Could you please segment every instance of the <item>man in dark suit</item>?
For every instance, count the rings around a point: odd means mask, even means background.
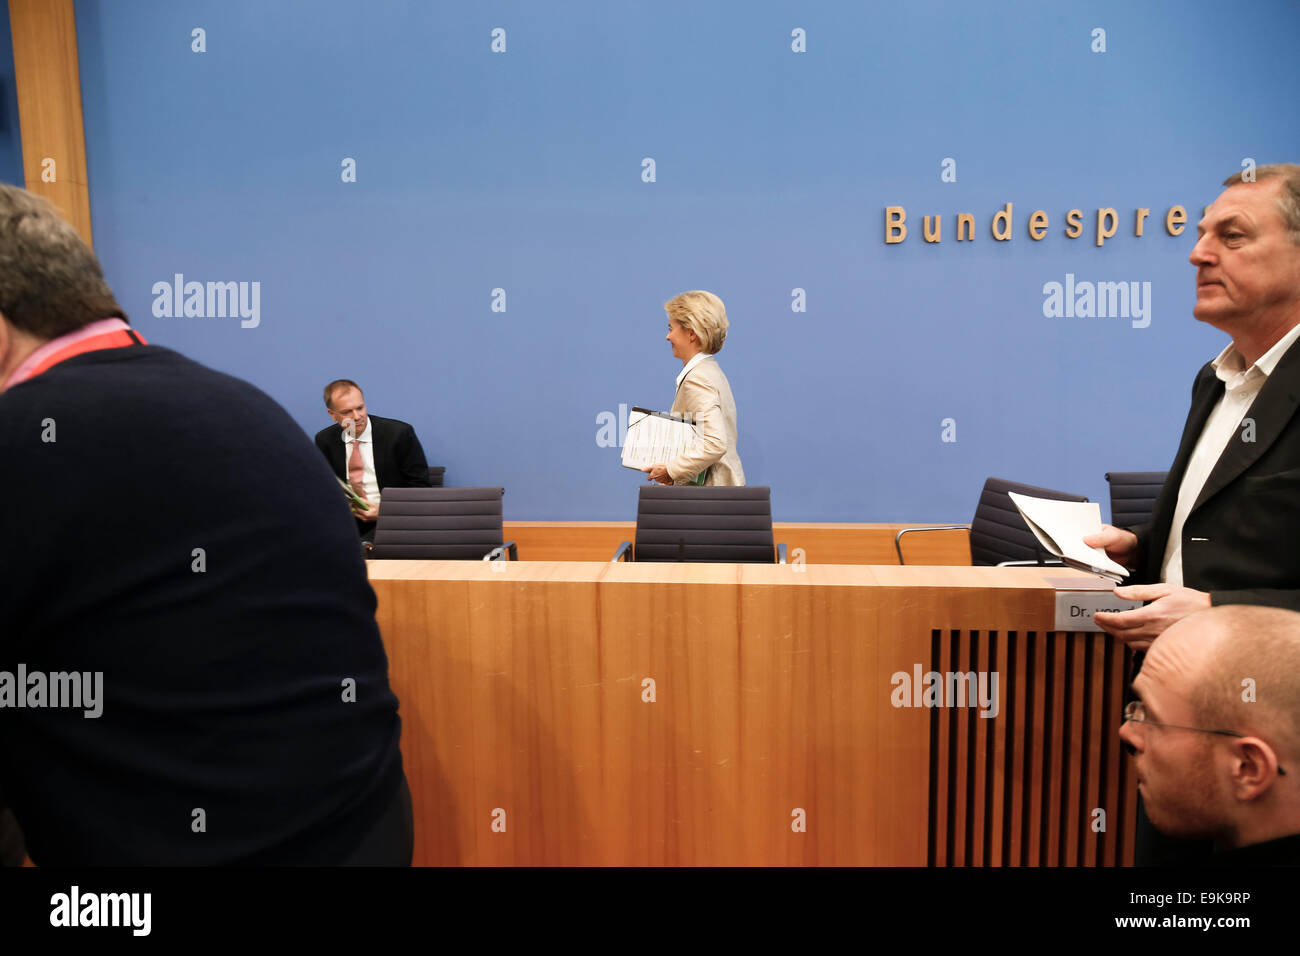
[[[1084,540],[1135,571],[1132,585],[1115,589],[1117,596],[1150,603],[1123,613],[1097,613],[1095,623],[1141,653],[1172,624],[1211,605],[1248,604],[1300,609],[1300,346],[1300,165],[1258,166],[1253,182],[1239,174],[1225,181],[1227,188],[1206,211],[1189,261],[1197,268],[1197,299],[1193,315],[1232,336],[1232,342],[1195,376],[1191,406],[1180,446],[1149,523],[1130,530],[1104,526],[1101,533]],[[1144,853],[1142,834],[1151,835],[1143,814],[1139,829],[1138,862],[1174,861],[1158,851]]]
[[[0,510],[0,572],[0,789],[38,866],[410,864],[412,848],[411,804],[399,747],[401,723],[375,615],[376,599],[336,483],[293,419],[260,389],[144,340],[127,322],[89,248],[48,201],[0,184],[0,461],[6,465]]]
[[[360,387],[352,380],[340,379],[328,384],[324,390],[325,406],[336,423],[315,434],[315,441],[337,476],[349,482],[366,504],[364,508],[352,502],[358,530],[364,540],[372,539],[383,489],[387,487],[427,487],[431,484],[424,452],[412,426],[399,420],[368,415]]]

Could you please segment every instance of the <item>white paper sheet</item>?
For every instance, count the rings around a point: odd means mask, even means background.
[[[1128,576],[1128,571],[1106,555],[1103,549],[1089,547],[1083,543],[1082,537],[1101,532],[1100,505],[1095,502],[1074,502],[1037,498],[1008,491],[1009,496],[1045,549],[1070,565],[1118,580]]]

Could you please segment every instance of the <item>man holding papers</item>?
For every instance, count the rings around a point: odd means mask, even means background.
[[[1232,342],[1197,374],[1182,441],[1149,524],[1132,529],[1104,528],[1084,541],[1134,571],[1135,584],[1115,589],[1118,597],[1152,602],[1136,610],[1095,616],[1096,624],[1141,651],[1174,622],[1212,605],[1235,604],[1271,605],[1300,611],[1300,348],[1295,344],[1300,335],[1300,165],[1258,166],[1253,183],[1234,175],[1198,225],[1198,239],[1189,259],[1197,269],[1195,317],[1231,335]]]
[[[745,477],[737,451],[737,413],[728,380],[713,357],[723,346],[729,325],[722,299],[707,291],[691,291],[680,294],[664,305],[669,319],[667,340],[672,346],[674,356],[682,361],[683,368],[677,379],[677,391],[671,411],[675,414],[689,414],[697,426],[697,445],[667,463],[657,463],[641,470],[648,472],[649,479],[664,484],[694,484],[702,473],[704,485],[744,486]]]

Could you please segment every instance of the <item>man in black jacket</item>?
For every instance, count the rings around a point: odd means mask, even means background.
[[[1198,226],[1199,237],[1189,259],[1197,268],[1196,318],[1232,335],[1232,342],[1197,374],[1181,444],[1148,525],[1132,529],[1106,528],[1087,542],[1105,548],[1112,558],[1134,570],[1133,585],[1117,589],[1118,596],[1152,602],[1134,611],[1096,615],[1096,624],[1140,651],[1169,626],[1195,611],[1221,604],[1260,604],[1300,610],[1300,414],[1300,269],[1300,165],[1258,166],[1254,182],[1234,176]]]
[[[6,466],[0,507],[0,787],[39,866],[252,864],[410,864],[412,843],[411,805],[399,748],[400,722],[374,613],[376,602],[339,488],[299,427],[277,403],[251,385],[145,341],[129,326],[89,248],[47,200],[0,185],[0,461]]]
[[[368,415],[361,388],[352,380],[340,379],[328,384],[324,390],[325,406],[336,423],[317,433],[315,442],[338,477],[349,482],[368,505],[364,509],[353,502],[353,510],[359,532],[365,540],[373,536],[383,489],[387,487],[427,487],[431,484],[424,452],[412,426],[405,422]]]
[[[1213,605],[1248,604],[1300,610],[1300,349],[1300,171],[1298,165],[1258,166],[1252,182],[1238,174],[1225,181],[1227,188],[1205,212],[1190,260],[1197,270],[1195,317],[1231,335],[1233,341],[1197,374],[1181,443],[1149,524],[1129,530],[1105,526],[1100,534],[1084,539],[1133,571],[1133,584],[1115,589],[1118,597],[1150,602],[1129,612],[1095,614],[1095,623],[1140,653],[1175,622]],[[1165,840],[1152,830],[1144,811],[1139,818],[1137,851],[1138,863],[1185,862],[1202,858],[1209,848]]]

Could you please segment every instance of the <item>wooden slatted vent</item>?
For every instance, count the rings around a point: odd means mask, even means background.
[[[1118,734],[1133,654],[1114,639],[1099,633],[940,631],[931,632],[930,668],[945,678],[945,706],[932,707],[930,721],[928,863],[933,866],[1111,866],[1132,864],[1137,792],[1130,758],[1124,754]],[[979,706],[979,681],[991,692],[996,671],[997,708]],[[959,682],[974,690],[974,707],[968,699],[963,707]],[[975,680],[948,681],[946,675],[974,673]]]

